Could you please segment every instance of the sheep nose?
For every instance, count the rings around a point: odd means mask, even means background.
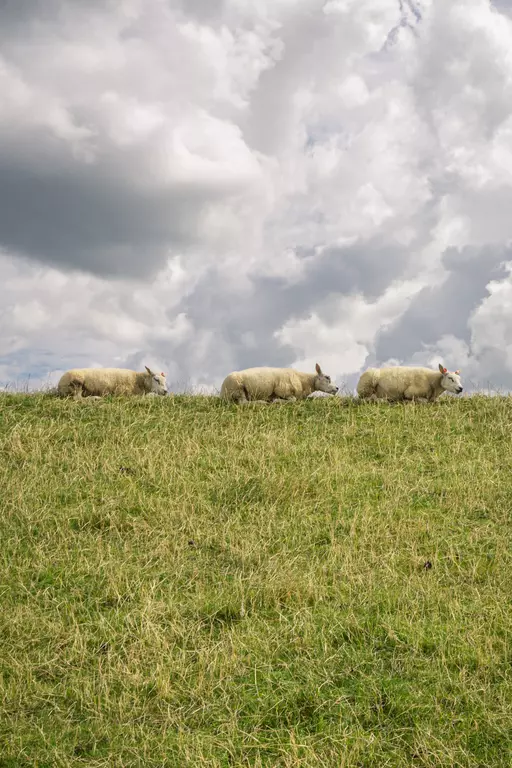
[[[459,387],[458,391],[459,393],[463,391],[463,387]]]

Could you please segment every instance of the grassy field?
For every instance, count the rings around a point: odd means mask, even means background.
[[[512,763],[512,608],[512,398],[446,398],[433,405],[358,404],[350,399],[329,399],[279,406],[228,407],[214,398],[175,397],[76,404],[50,396],[0,395],[1,598],[0,603],[0,768],[79,766],[177,766],[383,767],[436,766],[510,767]]]

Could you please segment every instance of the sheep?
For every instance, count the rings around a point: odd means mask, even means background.
[[[144,372],[138,372],[126,369],[108,368],[96,368],[72,369],[63,374],[58,384],[58,393],[62,396],[72,396],[76,399],[81,399],[83,395],[93,399],[98,399],[107,394],[126,395],[167,395],[167,387],[164,373],[156,374],[146,366]]]
[[[458,394],[463,391],[460,378],[459,371],[450,372],[439,363],[439,372],[424,367],[391,367],[379,369],[371,368],[367,370],[361,375],[357,387],[358,396],[362,399],[369,399],[373,400],[384,399],[393,401],[406,400],[414,400],[426,402],[433,402],[445,391]]]
[[[305,398],[314,391],[321,391],[331,394],[336,394],[338,387],[331,383],[330,377],[325,375],[317,362],[316,367],[316,373],[312,374],[300,372],[290,368],[282,368],[260,367],[247,369],[230,373],[223,382],[220,395],[224,400],[241,404],[251,401],[266,402],[288,402]]]

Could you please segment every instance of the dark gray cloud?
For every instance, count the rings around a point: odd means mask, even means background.
[[[405,248],[370,241],[361,245],[326,249],[320,258],[309,258],[299,281],[293,282],[280,278],[253,276],[249,291],[231,291],[226,288],[224,276],[213,268],[179,307],[198,329],[216,328],[205,367],[216,375],[225,364],[219,353],[219,345],[225,345],[229,350],[236,367],[241,368],[257,365],[290,365],[296,356],[293,348],[279,343],[273,336],[289,319],[306,317],[313,310],[327,322],[334,317],[337,303],[340,297],[358,293],[370,300],[377,298],[407,266],[409,254]],[[175,355],[186,361],[186,347],[175,349]]]
[[[45,18],[52,21],[62,4],[56,0],[33,0],[29,3],[21,3],[16,0],[3,0],[0,4],[0,35],[5,38],[10,36],[17,31],[21,32],[23,27],[27,28],[36,19]]]
[[[225,10],[226,4],[226,0],[168,0],[169,7],[173,9],[177,9],[183,14],[204,23],[214,23],[221,19]]]
[[[512,13],[512,0],[491,0],[491,5],[499,11],[502,12]]]
[[[507,273],[503,263],[512,258],[512,249],[488,246],[483,248],[469,247],[461,249],[451,248],[446,251],[443,257],[443,264],[449,275],[440,286],[427,287],[420,291],[395,325],[379,334],[374,355],[375,361],[380,362],[393,358],[407,361],[424,346],[435,344],[442,336],[450,335],[469,343],[471,336],[471,330],[468,324],[471,315],[487,295],[487,287],[490,281],[503,279]]]
[[[235,124],[212,108],[215,74],[211,73],[211,55],[222,55],[222,46],[213,33],[200,57],[194,31],[183,33],[178,25],[222,10],[222,4],[193,2],[188,17],[179,2],[169,4],[180,16],[165,13],[164,5],[156,4],[153,15],[144,3],[132,16],[128,7],[114,2],[70,3],[59,0],[24,4],[5,0],[0,7],[0,84],[3,100],[0,127],[0,247],[41,262],[109,277],[123,276],[150,279],[170,255],[199,246],[210,248],[208,233],[202,229],[203,217],[245,190],[254,195],[259,163],[251,154]],[[224,84],[219,71],[220,88],[226,86],[226,99],[230,98],[228,77]]]
[[[150,278],[161,266],[171,248],[187,248],[193,243],[202,207],[207,204],[209,195],[198,189],[148,192],[123,183],[115,168],[105,163],[101,169],[87,165],[62,170],[54,176],[48,171],[39,173],[38,168],[16,164],[0,154],[0,244],[4,247],[42,262],[68,268],[83,269],[103,276]]]

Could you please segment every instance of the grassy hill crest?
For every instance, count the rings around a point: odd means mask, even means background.
[[[0,398],[1,599],[0,666],[0,766],[159,766],[305,766],[309,767],[510,766],[512,762],[511,572],[512,508],[512,397],[445,397],[435,404],[361,404],[351,398],[329,398],[277,406],[226,406],[218,398],[177,396],[160,399],[109,399],[99,403],[76,403],[45,395],[4,394]]]

